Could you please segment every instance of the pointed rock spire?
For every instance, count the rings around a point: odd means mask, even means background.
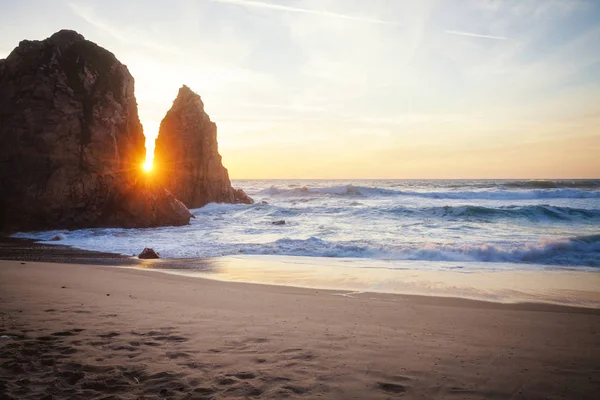
[[[211,202],[230,203],[250,203],[254,202],[241,190],[236,190],[232,188],[227,170],[223,165],[218,149],[216,124],[212,121],[204,109],[204,105],[199,95],[195,93],[188,87],[184,85],[180,89],[171,109],[167,113],[161,123],[155,149],[155,172],[159,178],[159,182],[168,189],[189,208],[196,208],[201,207]]]

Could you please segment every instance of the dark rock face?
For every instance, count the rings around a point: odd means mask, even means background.
[[[151,248],[144,248],[144,249],[138,256],[139,259],[156,259],[160,258],[158,252]]]
[[[200,96],[190,90],[187,86],[182,86],[171,108],[161,123],[158,137],[156,143],[154,164],[159,182],[168,189],[189,208],[196,208],[201,207],[211,202],[226,203],[245,203],[250,204],[254,201],[240,189],[232,189],[227,170],[222,164],[222,159],[218,151],[216,124],[212,122],[204,110],[204,106]]]
[[[0,231],[107,226],[134,227],[188,224],[190,216],[189,211],[164,189],[146,186],[140,167],[145,157],[145,141],[134,95],[134,81],[126,67],[117,60],[113,54],[72,31],[61,31],[42,41],[22,41],[5,60],[0,60]]]
[[[109,207],[114,211],[108,215],[103,223],[106,226],[116,226],[124,228],[132,228],[166,226],[178,226],[188,224],[190,220],[193,216],[184,204],[179,200],[170,192],[162,187],[144,182],[142,183],[138,182],[120,190],[118,194],[112,199],[113,204]]]

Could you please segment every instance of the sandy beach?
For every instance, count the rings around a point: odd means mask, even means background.
[[[510,399],[594,399],[600,387],[600,310],[539,304],[503,304],[436,297],[365,293],[340,297],[336,291],[224,282],[118,267],[19,261],[0,261],[0,399],[127,399],[302,398],[367,399],[403,398]]]

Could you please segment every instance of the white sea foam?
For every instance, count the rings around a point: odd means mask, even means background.
[[[492,266],[495,262],[508,263],[523,268],[535,264],[542,264],[552,268],[600,268],[600,181],[503,182],[487,181],[365,181],[350,182],[322,181],[244,181],[235,184],[251,193],[258,202],[252,205],[213,204],[192,211],[195,217],[188,226],[144,229],[87,229],[83,230],[22,233],[16,236],[47,240],[61,234],[62,241],[47,243],[65,244],[85,249],[116,252],[130,255],[137,254],[145,247],[153,247],[167,258],[188,258],[246,254],[370,259],[394,261],[409,260],[427,261],[434,269],[437,262],[473,263]],[[274,221],[284,220],[285,224],[273,225]]]
[[[141,248],[148,246],[158,248],[163,256],[170,258],[183,258],[214,257],[241,254],[314,256],[318,257],[369,258],[384,260],[412,260],[474,262],[501,262],[543,264],[561,266],[579,266],[600,267],[600,235],[567,238],[554,240],[545,240],[535,243],[516,243],[512,242],[498,243],[401,243],[394,246],[380,245],[376,243],[344,241],[329,241],[313,237],[302,239],[283,238],[264,243],[222,243],[202,240],[194,243],[188,235],[179,235],[181,241],[173,241],[177,234],[175,227],[171,232],[166,231],[161,234],[146,234],[142,232],[134,236],[132,231],[119,229],[105,230],[101,234],[92,230],[80,231],[65,235],[65,239],[59,243],[96,251],[112,251],[129,255],[137,254]],[[16,236],[48,240],[55,231],[39,234],[21,234]]]

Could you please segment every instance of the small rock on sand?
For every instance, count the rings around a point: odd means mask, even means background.
[[[144,249],[138,256],[138,258],[143,259],[156,259],[160,258],[159,255],[160,254],[151,248],[144,248]]]

